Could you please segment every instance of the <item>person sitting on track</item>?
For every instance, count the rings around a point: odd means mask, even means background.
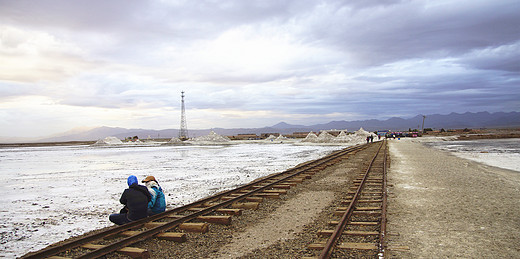
[[[136,220],[144,218],[148,216],[147,212],[148,204],[151,200],[151,195],[146,187],[138,184],[137,176],[130,175],[127,180],[129,188],[125,189],[120,199],[121,204],[123,204],[126,206],[118,213],[109,215],[109,220],[114,223],[118,225],[122,225]]]
[[[149,216],[157,214],[165,211],[166,207],[165,196],[162,189],[158,183],[154,176],[148,176],[141,182],[145,183],[146,186],[151,195],[152,199],[151,200],[148,204],[148,214]]]

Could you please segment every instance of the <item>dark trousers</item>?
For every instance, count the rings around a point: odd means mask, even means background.
[[[118,225],[123,225],[132,221],[127,218],[127,214],[115,213],[117,214],[112,214],[109,216],[109,220],[114,223]]]

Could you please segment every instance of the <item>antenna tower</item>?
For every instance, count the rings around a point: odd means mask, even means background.
[[[185,112],[184,95],[184,91],[181,91],[181,119],[179,135],[179,139],[182,140],[187,140],[188,138],[188,132],[186,122]]]

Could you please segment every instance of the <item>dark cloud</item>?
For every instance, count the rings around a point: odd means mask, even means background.
[[[483,2],[467,5],[460,5],[456,1],[446,2],[397,1],[389,4],[373,5],[368,8],[359,9],[346,2],[340,6],[332,5],[327,8],[315,9],[314,12],[321,12],[317,18],[309,20],[305,17],[301,17],[302,22],[308,22],[309,31],[303,31],[302,36],[308,39],[322,42],[356,55],[360,65],[378,65],[404,59],[440,57],[462,55],[476,48],[483,48],[508,44],[517,41],[520,33],[520,20],[517,15],[520,11],[520,5],[515,1],[493,1]]]

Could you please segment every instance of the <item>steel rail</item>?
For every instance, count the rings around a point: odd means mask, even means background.
[[[358,150],[366,148],[367,144],[362,145],[357,145],[333,152],[327,156],[301,164],[277,174],[256,180],[237,188],[219,193],[180,207],[175,208],[159,214],[135,221],[120,226],[116,226],[105,231],[88,235],[82,238],[44,249],[37,252],[30,252],[20,258],[46,258],[81,246],[104,237],[114,235],[132,229],[140,228],[146,223],[167,218],[173,214],[184,212],[191,208],[200,206],[210,201],[214,201],[233,193],[248,189],[263,182],[270,181],[284,175],[289,174],[289,176],[284,177],[266,185],[224,202],[206,208],[182,218],[176,219],[165,224],[124,239],[115,243],[93,251],[77,258],[91,258],[104,255],[129,245],[151,237],[158,233],[175,227],[184,222],[194,219],[199,216],[211,213],[217,209],[228,206],[233,203],[240,201],[246,198],[302,173],[320,166],[332,160]]]
[[[385,257],[386,241],[386,232],[387,214],[386,216],[387,210],[387,194],[388,196],[387,189],[387,148],[386,146],[384,151],[383,170],[383,189],[382,204],[381,225],[379,239],[379,257],[380,259]]]
[[[359,198],[362,190],[368,177],[370,171],[382,147],[385,143],[385,141],[382,141],[376,153],[372,159],[353,197],[346,211],[343,215],[331,236],[326,243],[320,254],[318,258],[323,259],[330,258],[334,246],[336,245],[337,241],[342,234],[346,227],[348,222],[350,219]]]

